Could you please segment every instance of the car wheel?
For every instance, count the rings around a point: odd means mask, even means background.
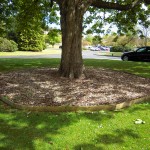
[[[123,59],[123,61],[128,61],[129,59],[129,57],[128,56],[124,56]]]

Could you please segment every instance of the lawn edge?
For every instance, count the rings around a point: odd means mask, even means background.
[[[146,101],[150,101],[150,96],[146,96],[146,97],[139,98],[128,101],[122,102],[123,103],[113,104],[104,105],[92,106],[36,106],[22,105],[14,103],[7,98],[5,97],[1,97],[0,100],[1,101],[11,107],[16,109],[28,111],[32,111],[45,112],[68,112],[85,111],[92,111],[109,110],[117,110],[127,107],[134,105],[132,104],[140,103]]]

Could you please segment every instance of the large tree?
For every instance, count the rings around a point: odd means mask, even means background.
[[[82,26],[83,21],[83,17],[85,13],[90,6],[100,9],[106,9],[117,10],[119,14],[119,12],[123,11],[124,13],[124,17],[126,13],[126,17],[130,16],[128,13],[130,11],[130,13],[133,12],[133,14],[139,13],[138,12],[136,8],[140,8],[144,2],[147,6],[148,5],[150,4],[150,0],[99,0],[54,0],[59,6],[60,10],[61,20],[62,42],[62,53],[61,62],[59,70],[61,76],[65,77],[74,78],[78,78],[82,75],[83,71],[83,66],[82,53],[81,48],[82,50],[81,44],[82,38],[83,24]],[[132,22],[136,23],[138,19],[136,16]],[[134,8],[137,12],[131,10],[134,10]]]
[[[3,30],[3,25],[5,21],[6,16],[17,16],[21,13],[21,18],[23,18],[25,22],[25,24],[30,24],[26,22],[30,21],[36,24],[32,26],[37,27],[37,21],[34,22],[31,15],[35,14],[35,20],[39,20],[41,18],[45,23],[48,19],[50,15],[51,17],[50,23],[57,20],[53,15],[55,16],[56,14],[54,10],[55,8],[57,9],[56,5],[60,6],[59,7],[61,19],[62,43],[62,54],[61,61],[59,69],[60,75],[64,77],[74,78],[78,78],[82,75],[83,71],[82,48],[81,44],[82,40],[83,22],[89,23],[93,22],[94,25],[90,29],[93,33],[94,31],[98,32],[103,31],[102,24],[103,26],[103,22],[108,22],[109,24],[113,23],[118,26],[118,30],[120,34],[130,31],[134,33],[134,25],[141,22],[145,22],[150,14],[150,0],[2,0],[2,3],[0,3],[0,19],[3,21],[0,21],[0,29],[2,25],[2,32]],[[88,10],[91,15],[84,20],[84,15]],[[26,6],[23,8],[29,8],[21,11],[20,6]],[[6,11],[8,10],[12,10],[13,14]],[[146,10],[141,6],[145,4]],[[40,7],[34,7],[36,3]],[[91,21],[95,18],[98,21]],[[104,15],[102,18],[101,15],[102,12]],[[107,18],[107,14],[111,15]],[[24,22],[21,21],[23,24],[24,26]],[[27,13],[28,15],[24,14]],[[31,8],[31,10],[28,9]],[[102,19],[102,21],[99,20]]]

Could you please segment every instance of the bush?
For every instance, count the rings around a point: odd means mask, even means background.
[[[18,46],[17,43],[13,42],[15,41],[9,40],[5,38],[0,37],[0,52],[13,52],[18,50]]]
[[[128,46],[113,46],[115,47],[111,47],[110,52],[127,52],[132,50],[132,48]]]
[[[24,51],[43,51],[41,50],[45,49],[45,43],[43,35],[37,31],[33,30],[29,30],[29,32],[26,28],[26,30],[23,30],[20,34],[18,38],[18,42],[19,50]]]

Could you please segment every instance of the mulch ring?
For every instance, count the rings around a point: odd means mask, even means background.
[[[104,104],[116,104],[138,98],[144,97],[150,95],[150,79],[145,78],[130,74],[122,72],[99,68],[100,69],[86,68],[85,71],[86,76],[79,79],[71,79],[60,77],[56,68],[43,68],[39,69],[33,69],[14,71],[7,73],[0,73],[0,97],[8,97],[9,100],[16,104],[22,105],[39,106],[96,106]]]

